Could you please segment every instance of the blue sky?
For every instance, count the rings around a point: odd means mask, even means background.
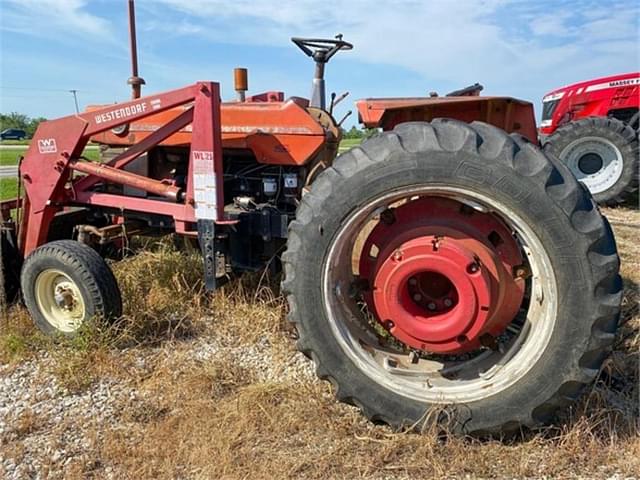
[[[353,99],[380,96],[422,96],[433,90],[443,93],[477,82],[484,84],[486,95],[508,95],[531,100],[538,107],[543,94],[554,88],[588,78],[638,70],[640,61],[639,42],[640,7],[636,1],[415,0],[377,1],[244,0],[136,0],[140,70],[147,83],[142,92],[158,92],[206,79],[221,82],[223,98],[233,98],[232,69],[237,66],[249,67],[249,91],[282,90],[288,95],[308,96],[313,65],[288,39],[292,36],[332,37],[339,32],[356,46],[353,51],[339,53],[327,67],[327,91],[352,92],[341,106],[337,116],[352,108]],[[77,89],[81,110],[86,105],[128,99],[129,62],[126,0],[0,0],[0,51],[1,55],[0,112],[14,111],[51,118],[72,113],[75,107],[69,89]]]

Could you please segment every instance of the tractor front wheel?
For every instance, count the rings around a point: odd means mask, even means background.
[[[338,158],[332,167],[321,174],[304,197],[290,230],[283,286],[299,336],[298,347],[315,362],[318,375],[334,384],[338,399],[358,406],[368,418],[397,426],[423,427],[431,420],[447,419],[447,429],[466,434],[500,434],[549,422],[559,409],[571,403],[594,378],[612,343],[617,325],[621,295],[618,257],[611,229],[583,188],[566,169],[523,138],[482,123],[467,124],[449,119],[429,123],[408,123],[373,138]]]
[[[22,268],[21,277],[21,285],[25,303],[37,326],[47,335],[58,335],[73,336],[84,323],[95,319],[109,321],[121,315],[122,305],[120,294],[114,275],[102,257],[90,247],[73,240],[62,240],[48,243],[38,248],[27,257]]]

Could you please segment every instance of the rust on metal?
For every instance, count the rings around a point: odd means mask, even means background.
[[[532,103],[508,97],[454,96],[448,97],[384,98],[371,98],[357,101],[356,103],[361,121],[368,128],[381,128],[385,130],[392,130],[397,124],[414,121],[430,121],[436,118],[451,118],[466,122],[481,121],[494,125],[504,130],[508,133],[518,133],[524,136],[534,143],[538,141],[533,107]]]
[[[245,95],[248,90],[248,74],[246,68],[234,68],[234,88],[238,95],[238,99],[241,103],[245,101]]]
[[[68,165],[71,169],[97,177],[118,184],[125,185],[136,188],[177,201],[180,199],[181,189],[173,185],[115,168],[103,164],[73,159]]]

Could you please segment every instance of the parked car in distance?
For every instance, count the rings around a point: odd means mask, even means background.
[[[12,128],[3,130],[0,134],[0,140],[21,140],[26,138],[28,136],[24,130]]]

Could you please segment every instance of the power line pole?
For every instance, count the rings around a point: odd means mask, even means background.
[[[73,94],[74,100],[75,105],[76,113],[79,113],[79,109],[77,97],[77,91],[76,89],[72,89],[68,91]]]

